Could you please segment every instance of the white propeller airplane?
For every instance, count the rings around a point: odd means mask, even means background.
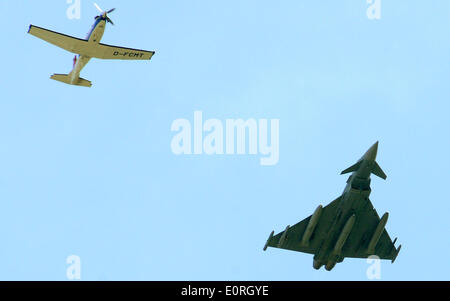
[[[106,22],[114,24],[108,16],[109,13],[113,12],[115,8],[108,11],[104,11],[94,2],[95,7],[102,13],[95,17],[95,22],[86,39],[81,39],[70,36],[32,25],[31,24],[27,32],[45,41],[76,54],[73,61],[73,70],[68,74],[53,74],[50,78],[68,84],[87,87],[92,87],[91,82],[80,77],[80,72],[90,60],[91,58],[108,59],[137,60],[150,60],[155,52],[114,46],[99,43],[104,33]]]

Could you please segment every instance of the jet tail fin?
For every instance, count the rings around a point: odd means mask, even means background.
[[[71,78],[70,74],[53,74],[50,78],[54,80],[62,82],[68,84],[74,85],[87,87],[91,87],[92,85],[93,84],[89,81],[82,78],[78,78],[78,79],[75,83],[71,83]]]
[[[385,180],[387,177],[387,176],[376,161],[374,162],[374,166],[372,170],[372,173],[381,178]]]
[[[360,165],[362,164],[362,160],[359,161],[353,165],[349,167],[341,172],[341,175],[344,174],[351,172],[353,172],[359,169]]]

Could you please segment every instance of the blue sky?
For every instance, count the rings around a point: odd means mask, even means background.
[[[265,253],[261,250],[271,230],[280,231],[310,215],[318,204],[326,205],[342,193],[347,177],[338,174],[353,163],[379,139],[378,162],[388,176],[386,181],[373,177],[371,200],[379,214],[390,213],[387,229],[403,246],[395,265],[386,260],[381,263],[381,280],[448,280],[450,244],[449,197],[449,102],[449,1],[382,1],[380,20],[368,20],[365,1],[182,1],[97,1],[105,9],[118,7],[110,16],[116,25],[107,27],[103,43],[157,51],[151,62],[91,61],[80,75],[94,83],[91,89],[66,85],[49,79],[52,73],[69,73],[74,55],[26,34],[30,23],[84,39],[97,14],[92,1],[81,0],[81,19],[67,19],[67,1],[0,1],[0,25],[2,29],[0,88],[0,280],[66,280],[67,257],[74,254],[81,258],[81,280],[366,280],[367,261],[348,258],[329,272],[312,269],[312,255],[269,248]],[[192,120],[196,110],[202,111],[204,118],[280,119],[280,159],[275,166],[261,166],[256,155],[174,155],[171,150],[171,123],[180,117]]]

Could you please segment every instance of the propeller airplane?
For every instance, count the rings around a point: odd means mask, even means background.
[[[95,17],[95,22],[90,31],[86,39],[81,39],[56,32],[47,29],[32,25],[29,26],[28,33],[56,46],[76,54],[73,61],[73,70],[68,74],[53,74],[50,78],[67,84],[88,87],[92,86],[91,82],[80,77],[80,72],[92,58],[105,59],[136,60],[150,60],[155,52],[109,45],[100,43],[105,30],[106,23],[114,24],[108,15],[113,12],[115,8],[105,11],[101,9],[97,3],[93,4],[101,14]]]

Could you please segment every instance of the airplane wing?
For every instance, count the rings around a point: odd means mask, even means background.
[[[30,25],[28,33],[29,33],[47,42],[73,53],[83,55],[94,58],[105,59],[137,60],[150,60],[154,53],[153,51],[148,51],[102,44],[91,43],[86,40],[77,38],[32,25]]]
[[[293,226],[288,228],[284,241],[280,245],[280,241],[285,231],[279,233],[268,240],[267,246],[301,252],[313,254],[318,250],[329,231],[336,213],[341,197],[339,197],[323,208],[319,221],[313,233],[307,246],[302,245],[301,240],[312,215]]]
[[[148,51],[136,49],[128,48],[121,47],[103,44],[100,43],[95,49],[93,57],[104,59],[109,59],[132,60],[150,60],[153,55],[154,55],[155,51]]]
[[[376,255],[382,259],[396,260],[395,259],[399,251],[395,246],[385,228],[383,231],[373,253],[374,254],[369,254],[367,249],[374,232],[380,221],[380,218],[369,199],[366,201],[362,201],[362,206],[357,209],[356,220],[354,227],[352,229],[342,250],[342,256],[354,258],[366,258],[372,255]]]
[[[32,25],[30,25],[28,32],[29,33],[45,41],[68,51],[77,54],[83,54],[88,51],[89,47],[88,41],[67,35],[56,32],[46,29]]]
[[[361,258],[367,258],[371,255],[376,255],[382,259],[388,259],[395,260],[400,248],[396,249],[385,228],[372,254],[369,254],[367,249],[373,234],[380,221],[380,218],[369,200],[362,200],[357,206],[360,208],[354,208],[356,213],[356,222],[343,247],[341,255],[344,257]],[[338,209],[340,197],[324,207],[320,218],[307,246],[301,244],[301,240],[312,215],[293,226],[288,228],[284,240],[282,238],[285,232],[283,231],[274,236],[270,237],[267,242],[267,246],[301,252],[313,254],[320,248],[330,229],[333,225],[333,221]]]

